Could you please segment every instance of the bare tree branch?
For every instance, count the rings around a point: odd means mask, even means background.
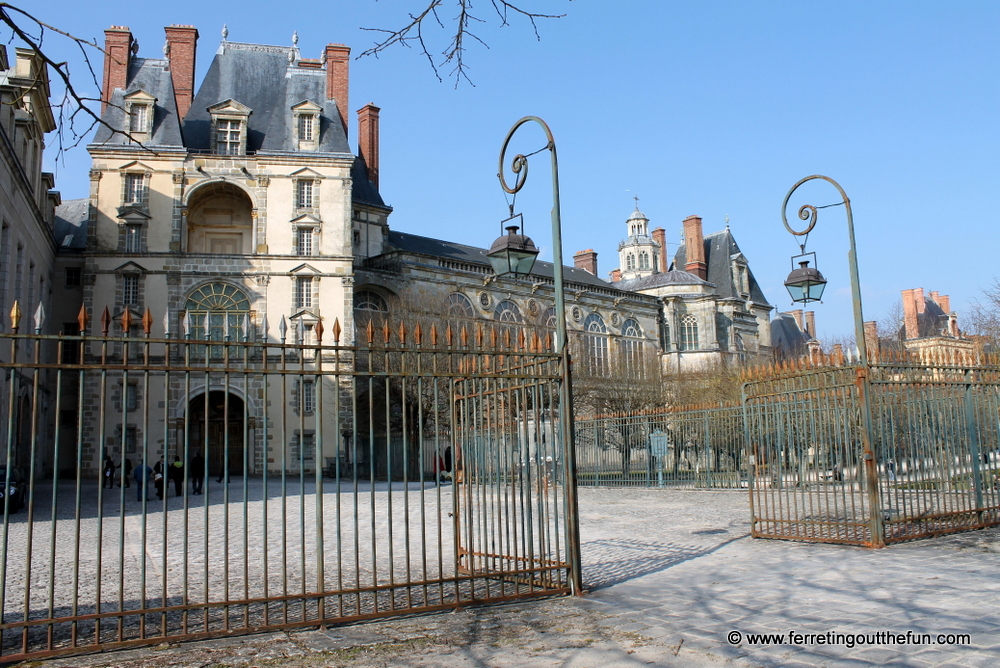
[[[490,22],[473,14],[473,0],[454,0],[458,7],[458,13],[454,19],[455,30],[447,45],[440,53],[440,61],[436,62],[423,29],[425,21],[432,19],[442,31],[446,28],[438,13],[445,0],[425,0],[429,3],[421,12],[409,15],[409,22],[397,29],[371,28],[361,29],[381,34],[383,38],[361,53],[358,57],[373,56],[378,57],[380,53],[395,45],[410,47],[414,42],[427,59],[437,79],[441,82],[440,68],[447,64],[454,65],[449,75],[454,77],[456,87],[463,81],[474,85],[468,74],[466,60],[466,41],[470,39],[489,49],[488,44],[470,28],[475,24],[486,25]],[[509,26],[511,14],[529,20],[536,39],[541,40],[536,20],[562,18],[566,14],[548,14],[529,11],[518,4],[504,0],[489,0],[499,20],[499,27]]]
[[[90,60],[88,49],[93,49],[105,55],[105,51],[94,41],[81,38],[42,21],[30,13],[8,3],[0,2],[0,21],[12,31],[11,39],[16,38],[22,42],[62,81],[64,88],[62,100],[51,106],[57,111],[58,143],[57,156],[79,145],[95,127],[102,126],[111,131],[113,135],[121,135],[132,139],[130,134],[108,124],[88,105],[101,102],[101,97],[91,97],[80,92],[73,82],[68,61],[56,62],[43,50],[46,30],[56,33],[70,40],[77,45],[89,71],[92,84],[98,92],[102,89]],[[85,119],[86,128],[79,130],[76,123],[81,115]],[[34,24],[36,30],[24,26]]]

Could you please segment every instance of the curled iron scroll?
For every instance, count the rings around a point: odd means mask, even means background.
[[[783,202],[781,211],[782,221],[787,231],[796,236],[804,236],[810,233],[816,225],[818,213],[817,207],[809,204],[806,204],[800,207],[798,213],[798,219],[809,222],[807,226],[803,231],[798,231],[792,228],[788,222],[786,212],[788,203],[793,193],[802,185],[810,180],[821,179],[826,181],[835,186],[843,198],[843,202],[847,207],[850,212],[850,202],[841,186],[835,181],[828,177],[820,175],[812,175],[802,179],[793,186],[786,196]]]
[[[550,130],[545,122],[536,116],[526,116],[517,121],[509,132],[505,140],[499,156],[498,177],[505,192],[512,194],[517,193],[523,186],[527,178],[528,170],[528,156],[518,153],[511,162],[511,169],[515,176],[513,187],[509,186],[504,175],[504,158],[509,144],[513,136],[520,126],[529,121],[533,121],[542,126],[548,140],[548,145],[539,150],[554,149],[554,141]]]

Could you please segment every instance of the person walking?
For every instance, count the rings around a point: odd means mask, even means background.
[[[116,467],[111,456],[107,454],[102,471],[102,488],[112,489],[114,486],[114,472]]]
[[[123,478],[124,482],[126,488],[130,488],[130,479],[133,473],[133,465],[131,459],[126,457],[123,462],[124,470],[124,474]],[[119,488],[121,485],[121,481],[118,484]]]
[[[205,459],[198,450],[191,460],[189,469],[192,482],[192,494],[199,495],[203,493],[203,485],[206,474],[205,465]]]
[[[175,496],[182,496],[184,483],[184,466],[179,456],[175,455],[174,461],[170,465],[168,468],[168,479],[173,482],[175,491]]]
[[[137,501],[140,502],[148,498],[147,489],[147,483],[153,475],[153,471],[147,466],[143,460],[140,460],[138,466],[134,469],[133,474],[134,478],[137,483]]]
[[[158,499],[162,500],[164,497],[165,480],[164,475],[165,472],[163,459],[161,456],[154,465],[153,474],[154,486],[156,493]]]

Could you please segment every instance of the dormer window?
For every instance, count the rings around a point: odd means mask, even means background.
[[[127,130],[132,140],[136,142],[145,142],[149,140],[153,125],[154,107],[156,98],[141,89],[125,95],[125,110],[127,122]]]
[[[234,100],[229,99],[208,108],[212,121],[212,149],[214,153],[221,155],[242,155],[246,154],[247,125],[249,116],[252,112],[249,108]]]
[[[300,115],[298,118],[297,129],[298,127],[298,138],[300,142],[310,142],[314,141],[314,130],[315,118],[310,115]]]
[[[291,108],[293,118],[297,148],[302,151],[316,151],[319,145],[320,115],[322,108],[318,105],[309,101],[304,101]]]

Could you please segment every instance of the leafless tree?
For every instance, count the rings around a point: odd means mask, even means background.
[[[416,47],[427,60],[438,79],[442,80],[439,69],[450,65],[456,88],[462,81],[472,84],[465,59],[468,41],[490,48],[474,29],[478,26],[484,26],[492,21],[474,13],[473,0],[453,0],[447,3],[443,0],[423,0],[426,4],[422,11],[408,14],[408,21],[399,28],[362,28],[379,34],[381,39],[368,49],[361,53],[361,57],[378,55],[392,46]],[[566,14],[551,14],[531,11],[521,2],[516,3],[505,0],[488,0],[488,7],[492,8],[501,27],[509,26],[512,19],[529,21],[536,37],[540,41],[537,20],[560,18]],[[438,52],[434,37],[439,31],[449,35],[447,45]],[[449,6],[457,12],[453,18],[442,20],[442,14]],[[445,22],[454,22],[450,30]]]
[[[994,349],[1000,344],[1000,279],[994,278],[993,284],[982,290],[983,300],[977,300],[972,304],[970,316],[968,322],[968,329],[972,334],[983,338],[984,343],[991,344]]]

